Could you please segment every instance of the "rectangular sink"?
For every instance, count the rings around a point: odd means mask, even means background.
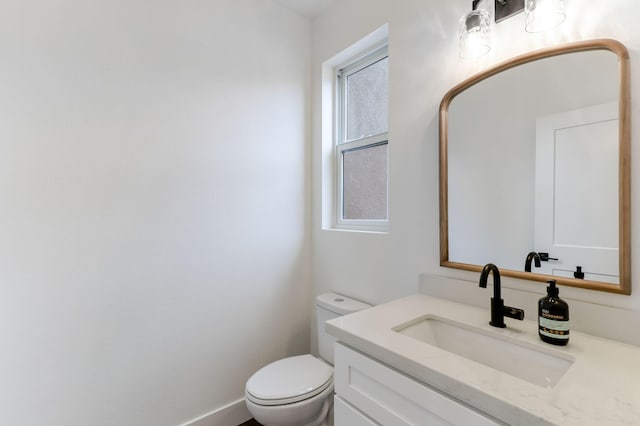
[[[554,354],[543,349],[480,329],[439,317],[428,315],[392,328],[397,332],[463,357],[545,388],[553,388],[575,361],[571,356],[563,354]]]

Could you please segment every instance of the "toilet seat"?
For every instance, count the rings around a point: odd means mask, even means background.
[[[266,406],[273,406],[290,404],[311,398],[321,393],[333,385],[333,371],[329,365],[311,355],[301,355],[278,360],[264,367],[257,372],[246,382],[246,398],[256,404]]]

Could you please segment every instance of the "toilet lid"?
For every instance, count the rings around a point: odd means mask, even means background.
[[[247,397],[254,403],[262,405],[281,405],[296,402],[313,397],[323,391],[332,384],[333,370],[328,364],[310,355],[303,355],[286,358],[276,361],[264,367],[258,371],[247,381],[246,388]]]

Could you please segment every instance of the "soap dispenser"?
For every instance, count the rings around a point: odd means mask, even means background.
[[[556,345],[566,345],[569,340],[569,308],[567,303],[558,297],[559,291],[554,280],[548,281],[547,296],[540,299],[538,305],[539,338],[544,341]]]

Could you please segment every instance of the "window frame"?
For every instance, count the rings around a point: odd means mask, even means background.
[[[355,139],[347,140],[347,108],[346,83],[348,77],[388,57],[388,43],[385,41],[346,62],[343,66],[335,67],[335,119],[334,158],[336,174],[335,199],[335,229],[370,231],[387,232],[389,228],[389,154],[387,150],[387,219],[343,219],[344,208],[343,195],[344,184],[343,153],[382,145],[386,145],[389,150],[388,124],[386,132]]]

